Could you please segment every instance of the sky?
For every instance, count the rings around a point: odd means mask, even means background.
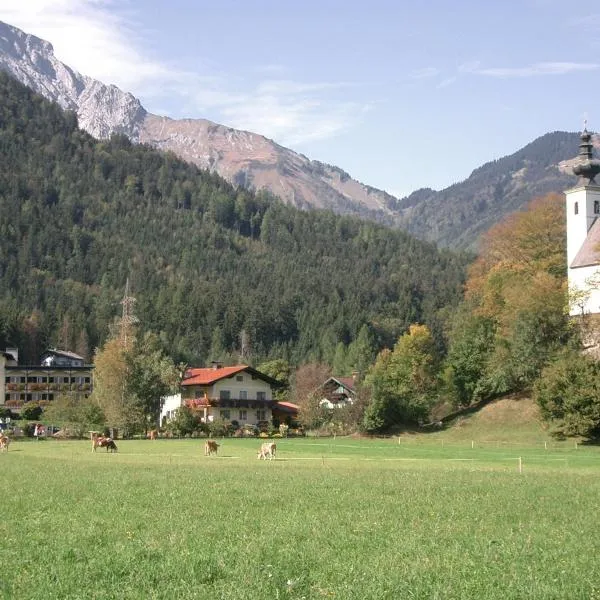
[[[600,130],[600,5],[567,3],[563,0],[446,1],[368,0],[52,0],[0,0],[0,19],[51,42],[57,58],[84,74],[133,93],[150,112],[177,118],[202,118],[261,134],[312,159],[341,167],[357,180],[400,197],[422,187],[441,189],[468,177],[471,171],[484,163],[512,153],[548,131],[580,131],[586,117],[589,130]]]

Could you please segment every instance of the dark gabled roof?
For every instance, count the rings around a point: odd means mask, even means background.
[[[223,379],[229,378],[238,373],[243,371],[247,372],[253,376],[264,381],[274,387],[281,387],[283,384],[267,375],[260,372],[246,365],[235,365],[237,366],[222,367],[216,368],[212,367],[204,368],[192,368],[187,370],[181,385],[185,386],[196,385],[211,385]]]
[[[338,385],[344,388],[353,394],[356,393],[355,382],[354,377],[336,377],[332,376],[325,381],[322,387],[326,386],[329,382],[333,382]]]
[[[600,264],[600,219],[596,219],[593,223],[584,242],[570,266],[571,268],[575,268],[598,265]]]

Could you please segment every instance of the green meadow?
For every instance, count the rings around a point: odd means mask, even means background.
[[[119,453],[92,452],[88,441],[16,441],[0,456],[3,516],[0,525],[0,598],[122,599],[153,598],[243,599],[332,598],[347,599],[464,598],[583,599],[600,598],[600,565],[597,533],[600,527],[600,448],[535,439],[530,444],[463,438],[450,431],[433,435],[383,439],[279,439],[276,461],[257,461],[256,452],[260,440],[221,439],[218,457],[204,457],[202,440],[119,441]]]

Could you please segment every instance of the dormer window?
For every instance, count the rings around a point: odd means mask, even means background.
[[[578,202],[575,202],[574,205],[574,214],[577,215],[579,211],[578,208]]]

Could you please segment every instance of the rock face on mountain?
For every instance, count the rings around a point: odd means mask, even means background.
[[[71,69],[56,58],[51,44],[0,21],[0,69],[7,71],[21,82],[64,108],[77,113],[80,126],[97,138],[107,138],[113,133],[124,133],[135,142],[143,142],[164,150],[169,150],[186,160],[216,172],[233,183],[257,189],[265,188],[285,201],[301,208],[328,208],[342,214],[356,214],[389,223],[393,222],[393,211],[387,206],[397,200],[384,192],[359,183],[342,170],[307,158],[281,146],[261,135],[229,128],[204,119],[186,119],[176,120],[148,113],[132,94],[123,92],[114,85],[106,85]]]
[[[0,69],[7,71],[21,82],[45,97],[57,103],[63,108],[77,113],[80,126],[96,138],[104,138],[115,132],[123,133],[133,138],[137,137],[139,126],[144,120],[146,113],[139,101],[132,94],[124,93],[113,85],[108,86],[89,77],[79,74],[56,59],[51,44],[32,35],[27,34],[18,29],[0,22]]]
[[[78,114],[79,125],[97,138],[107,138],[113,133],[124,133],[135,142],[147,143],[163,150],[169,150],[184,159],[216,172],[234,184],[269,191],[299,208],[327,208],[341,214],[353,214],[404,228],[418,237],[452,248],[475,248],[480,235],[508,214],[523,207],[532,198],[552,191],[560,192],[575,182],[568,168],[570,159],[577,155],[578,133],[554,132],[541,137],[514,154],[488,163],[477,169],[465,180],[441,191],[421,189],[400,200],[384,192],[360,183],[339,168],[315,161],[281,146],[261,135],[229,128],[204,119],[172,119],[148,113],[135,96],[76,72],[56,59],[51,44],[0,21],[0,68],[45,97]]]

